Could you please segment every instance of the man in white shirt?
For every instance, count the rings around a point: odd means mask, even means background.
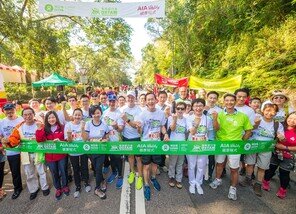
[[[249,96],[249,90],[245,88],[240,88],[242,89],[237,89],[234,94],[236,95],[236,104],[235,109],[238,111],[243,113],[247,115],[252,125],[254,125],[256,115],[254,110],[250,107],[245,104],[246,101]],[[245,175],[246,173],[245,160],[244,162],[245,156],[246,155],[241,155],[241,166],[240,175]]]
[[[140,107],[135,104],[136,97],[135,92],[131,91],[130,90],[127,94],[127,105],[125,109],[123,109],[123,113],[121,117],[125,123],[125,125],[122,133],[123,137],[123,141],[140,141],[140,134],[139,134],[137,129],[137,125],[135,122],[135,118],[140,115],[142,111],[141,111]],[[142,188],[143,184],[143,170],[142,159],[140,155],[129,155],[128,158],[129,163],[130,167],[130,173],[128,177],[128,180],[129,184],[133,184],[135,177],[135,171],[134,167],[135,157],[137,161],[137,163],[138,177],[136,185],[136,189],[139,190]]]
[[[154,93],[147,93],[145,98],[147,105],[147,109],[144,110],[139,117],[137,122],[138,132],[142,133],[142,141],[160,141],[160,134],[162,133],[164,136],[164,141],[168,141],[169,137],[165,125],[166,121],[165,114],[160,110],[155,108],[156,102],[156,97]],[[150,199],[151,192],[149,184],[149,180],[151,181],[153,185],[156,190],[160,191],[161,188],[156,178],[157,165],[161,164],[161,155],[142,155],[143,170],[144,180],[145,185],[144,188],[144,196],[147,201],[151,200]],[[151,165],[151,178],[149,179],[149,175],[150,167]]]
[[[16,116],[16,112],[15,105],[11,103],[8,103],[4,105],[3,109],[4,113],[7,117],[0,121],[0,131],[1,141],[3,145],[5,143],[15,127],[24,120],[22,119],[24,118]],[[12,196],[12,200],[18,198],[23,188],[22,187],[21,169],[20,168],[21,163],[20,152],[6,150],[6,154],[10,169],[12,176],[12,180],[14,188],[14,192]]]

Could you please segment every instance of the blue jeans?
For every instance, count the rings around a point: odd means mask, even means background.
[[[67,157],[64,157],[64,158],[58,161],[51,162],[47,162],[47,166],[48,166],[51,172],[54,186],[56,189],[60,189],[63,187],[67,186],[68,181],[67,180]]]

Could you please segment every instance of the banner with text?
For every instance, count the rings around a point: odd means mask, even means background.
[[[15,148],[7,148],[10,150],[28,152],[54,153],[83,154],[118,154],[122,155],[127,154],[150,155],[158,155],[162,154],[173,155],[208,155],[231,154],[250,154],[271,151],[275,148],[275,141],[198,141],[171,141],[167,142],[157,141],[135,141],[113,142],[73,142],[51,141],[47,141],[42,143],[38,143],[33,140],[23,140],[21,145]]]
[[[149,17],[160,18],[165,17],[165,0],[152,1],[148,2],[142,2],[120,3],[111,3],[89,2],[66,1],[50,0],[39,0],[39,13],[43,13],[55,15],[60,15],[77,16],[95,18],[113,18],[136,17],[141,17],[145,18]]]
[[[189,83],[189,87],[192,89],[200,89],[202,88],[206,90],[207,91],[216,91],[233,93],[236,89],[240,88],[242,80],[242,76],[241,75],[237,75],[237,76],[226,78],[225,79],[211,80],[203,79],[192,76],[190,76]]]
[[[184,86],[187,87],[188,85],[188,79],[187,77],[179,79],[176,79],[168,78],[159,74],[155,74],[155,81],[157,84],[169,86],[180,87]]]

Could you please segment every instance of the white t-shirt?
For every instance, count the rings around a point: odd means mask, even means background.
[[[151,112],[146,109],[142,112],[137,120],[140,121],[143,129],[142,141],[160,141],[160,134],[162,126],[164,126],[166,122],[166,120],[164,112],[158,109],[157,109],[153,112]]]
[[[147,106],[143,106],[145,107],[138,105],[142,112],[147,109]]]
[[[131,108],[127,106],[124,110],[123,108],[123,112],[127,117],[130,121],[135,121],[135,118],[139,116],[142,112],[140,108],[141,107],[135,106],[132,108]],[[126,122],[122,133],[122,135],[126,138],[130,139],[139,138],[140,136],[140,135],[137,130],[137,129],[132,127],[127,123]]]
[[[68,138],[67,131],[70,130],[72,131],[72,137],[73,141],[82,141],[83,139],[82,140],[81,124],[73,124],[72,122],[68,122],[65,126],[64,131],[64,137],[67,141]],[[82,154],[80,154],[68,154],[71,156],[78,156]]]
[[[278,133],[274,133],[274,121],[270,122],[267,122],[262,118],[259,125],[257,129],[253,130],[253,134],[252,139],[259,140],[272,140],[276,137],[274,136]],[[279,125],[277,132],[284,134],[284,129],[282,124],[280,122]]]
[[[122,113],[123,113],[123,110],[128,107],[127,106],[126,103],[124,106],[120,107],[118,107],[119,111]]]
[[[215,106],[211,108],[207,111],[207,115],[211,118],[212,118],[212,112],[214,112],[214,111],[218,113],[222,111],[223,109],[217,106]]]
[[[208,135],[209,131],[212,131],[213,129],[213,123],[210,117],[203,114],[202,115],[201,120],[199,126],[197,127],[197,131],[195,135],[192,136],[190,133],[188,139],[195,141],[197,141],[201,138],[206,138],[207,140],[209,136]],[[192,115],[187,118],[187,125],[189,131],[193,126],[194,124],[195,115]]]
[[[122,126],[124,125],[124,121],[121,118],[121,112],[117,109],[114,111],[110,111],[110,108],[106,109],[108,110],[105,110],[102,117],[103,117],[103,122],[108,125],[109,131],[109,140],[112,141],[119,141],[121,140],[119,132],[113,128],[111,124],[115,121],[118,124],[116,125]]]
[[[13,120],[8,120],[10,119],[4,118],[4,119],[0,121],[0,135],[4,136],[2,137],[8,138],[11,134],[15,126],[16,126],[23,121],[23,118],[21,117],[17,117],[17,118]],[[8,156],[12,156],[18,154],[20,154],[20,152],[18,152],[6,150],[6,155]]]
[[[176,127],[174,131],[171,131],[170,138],[170,140],[175,141],[181,141],[186,140],[186,133],[188,129],[187,126],[186,118],[182,117],[184,118],[180,119],[178,118],[176,123]],[[168,119],[167,128],[167,131],[173,122],[173,117],[171,115]]]
[[[30,125],[23,124],[20,128],[23,134],[25,139],[36,139],[36,134],[37,126],[35,122],[34,124]]]
[[[209,116],[213,123],[213,119],[212,114],[214,111],[218,113],[222,111],[223,109],[218,106],[215,106],[211,108],[207,111],[207,116]],[[209,140],[215,140],[216,136],[216,133],[214,129],[210,131],[209,132],[208,134]]]
[[[86,122],[85,129],[86,132],[88,132],[90,141],[91,140],[98,140],[103,138],[109,131],[109,129],[107,125],[101,121],[100,120],[100,124],[98,125],[93,124],[93,120],[90,121]]]
[[[245,105],[241,107],[237,106],[235,106],[235,109],[237,109],[237,111],[241,112],[247,115],[252,125],[256,124],[255,123],[255,119],[256,115],[254,110],[250,107],[246,105]]]
[[[158,105],[160,104],[158,102],[155,107],[160,110],[165,111],[166,108],[170,108],[171,110],[171,105],[166,104],[166,103],[162,106]]]

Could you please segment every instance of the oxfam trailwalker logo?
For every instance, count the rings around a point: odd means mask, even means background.
[[[85,144],[84,143],[83,148],[85,151],[89,151],[90,149],[90,145],[89,144]]]
[[[165,151],[169,151],[169,145],[168,144],[164,144],[162,147],[162,150]]]
[[[247,151],[251,149],[251,144],[250,143],[246,143],[244,147],[245,150]]]
[[[46,4],[45,7],[45,11],[50,12],[51,12],[55,9],[54,8],[52,4]]]

